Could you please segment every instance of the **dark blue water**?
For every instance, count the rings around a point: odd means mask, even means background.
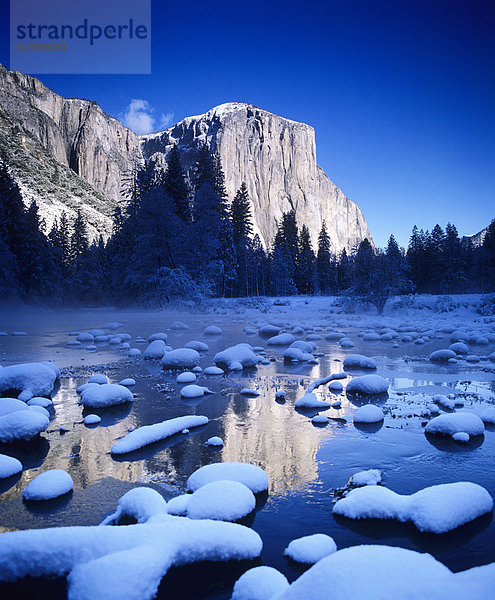
[[[168,498],[184,491],[187,477],[201,465],[222,461],[251,462],[267,471],[271,485],[266,498],[260,498],[257,510],[247,521],[265,541],[260,561],[222,565],[197,565],[172,570],[161,583],[160,598],[179,588],[184,598],[230,598],[232,585],[242,571],[257,564],[273,565],[293,581],[304,569],[283,556],[283,550],[292,539],[319,532],[333,536],[339,548],[365,543],[395,545],[431,554],[455,571],[495,561],[495,527],[490,514],[445,535],[422,534],[409,524],[372,520],[354,521],[333,516],[334,491],[345,486],[353,472],[376,467],[383,472],[383,484],[398,493],[409,494],[430,485],[459,481],[472,481],[484,486],[495,498],[495,432],[491,430],[466,445],[424,436],[422,411],[426,402],[421,393],[456,392],[463,398],[468,409],[476,410],[495,401],[493,364],[440,366],[425,361],[430,352],[449,344],[438,337],[420,347],[410,343],[393,350],[389,342],[364,343],[357,335],[358,327],[344,328],[357,347],[344,353],[338,344],[319,341],[320,365],[284,365],[282,350],[268,346],[263,338],[243,334],[243,326],[254,322],[255,317],[169,315],[162,313],[48,313],[41,324],[34,314],[14,317],[8,328],[30,330],[30,337],[0,339],[4,365],[22,361],[52,359],[65,370],[53,404],[51,427],[35,442],[0,449],[24,462],[23,475],[0,482],[0,531],[68,525],[98,524],[115,506],[120,496],[135,485],[151,485]],[[165,329],[176,317],[192,325],[186,332],[169,332],[172,347],[179,347],[192,338],[208,342],[211,350],[202,357],[201,367],[209,366],[215,352],[241,341],[265,347],[270,363],[248,373],[223,377],[200,377],[198,383],[215,391],[213,395],[187,402],[180,400],[174,374],[164,373],[156,362],[127,360],[124,352],[103,345],[95,352],[66,348],[68,330],[86,331],[107,321],[126,320],[118,331],[145,336]],[[341,362],[349,352],[361,352],[378,360],[380,373],[392,383],[389,397],[379,400],[387,415],[382,426],[358,430],[351,420],[358,403],[342,395],[342,410],[329,409],[325,414],[334,417],[326,427],[313,427],[308,414],[297,412],[292,406],[313,379],[343,370]],[[76,387],[85,382],[96,367],[116,383],[125,376],[137,379],[134,404],[99,412],[103,422],[97,427],[86,427],[81,420],[86,413],[77,401]],[[109,454],[110,448],[128,429],[187,414],[208,415],[209,425],[116,459]],[[51,468],[67,469],[75,481],[73,494],[42,505],[22,501],[22,489],[40,472]],[[40,593],[40,583],[4,587],[4,596]],[[204,326],[217,323],[225,330],[221,338],[207,339],[201,334]],[[50,583],[49,596],[65,597],[64,582]],[[204,444],[214,434],[225,440],[222,450],[214,450]],[[257,387],[261,393],[257,398],[245,398],[238,393],[244,387]],[[275,402],[276,388],[288,390],[286,403]],[[184,584],[200,577],[207,578],[200,588]],[[320,314],[313,321],[329,324]],[[321,394],[336,398],[323,388]],[[62,436],[61,425],[69,429]]]

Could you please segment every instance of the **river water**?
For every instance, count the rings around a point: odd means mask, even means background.
[[[406,495],[433,484],[470,480],[484,486],[495,498],[495,431],[487,428],[484,435],[466,444],[425,436],[423,410],[434,393],[453,393],[474,413],[495,402],[495,364],[486,357],[495,347],[472,347],[482,360],[476,366],[460,360],[457,365],[439,366],[426,360],[433,350],[449,347],[449,334],[441,331],[443,326],[493,327],[475,320],[476,315],[427,315],[381,318],[365,315],[334,315],[321,303],[275,308],[271,312],[222,310],[207,314],[198,313],[97,310],[40,311],[36,310],[9,311],[0,318],[0,331],[28,331],[29,336],[0,336],[1,365],[51,360],[62,370],[61,382],[53,397],[52,419],[48,431],[29,444],[0,447],[0,452],[19,458],[25,467],[21,476],[0,482],[0,531],[68,525],[96,525],[115,507],[119,497],[134,485],[150,485],[168,498],[184,492],[188,476],[202,465],[224,461],[248,462],[261,466],[269,476],[269,495],[258,499],[257,511],[245,521],[260,534],[265,544],[260,561],[207,568],[203,565],[175,569],[163,579],[159,597],[181,590],[181,598],[230,598],[233,583],[241,571],[256,564],[273,565],[293,581],[305,569],[282,555],[290,540],[317,532],[333,536],[339,548],[366,543],[394,545],[430,553],[454,571],[495,561],[495,527],[490,514],[445,535],[421,534],[413,525],[371,520],[355,521],[332,516],[334,494],[344,487],[354,472],[375,467],[383,472],[383,486]],[[95,351],[67,346],[70,331],[85,331],[118,322],[117,333],[126,332],[132,336],[131,346],[144,350],[147,344],[135,344],[134,338],[165,330],[174,349],[193,339],[208,342],[210,350],[202,355],[201,367],[212,365],[214,353],[241,341],[264,348],[269,363],[252,370],[224,376],[199,376],[198,382],[216,393],[190,401],[181,400],[175,373],[163,371],[158,362],[127,358],[127,352],[104,343]],[[314,379],[342,371],[342,359],[355,351],[374,358],[378,364],[377,373],[389,379],[389,396],[377,400],[386,413],[382,426],[359,428],[353,424],[352,415],[361,402],[328,391],[325,385],[318,389],[319,397],[341,398],[343,408],[324,411],[332,419],[326,427],[312,425],[310,418],[316,411],[301,413],[292,406]],[[89,428],[81,422],[86,413],[75,390],[95,372],[104,372],[113,384],[128,376],[136,379],[133,405],[97,411],[103,419],[99,426]],[[266,338],[244,333],[243,328],[272,321],[289,329],[297,323],[323,338],[316,341],[319,365],[287,365],[283,360],[283,348],[268,346]],[[131,429],[187,414],[207,415],[210,424],[116,459],[110,455],[111,446]],[[73,494],[37,507],[22,501],[22,490],[37,474],[53,467],[67,470],[75,481]],[[364,342],[361,333],[386,326],[431,337],[422,345],[412,342]],[[324,341],[328,329],[343,331],[356,344],[352,350],[342,350],[338,343]],[[221,337],[204,337],[203,328],[213,324],[223,328]],[[215,434],[224,439],[223,449],[215,450],[204,443]],[[259,389],[259,397],[244,397],[238,392],[246,387]],[[190,326],[184,331],[169,330],[170,324],[178,319]],[[274,399],[277,388],[288,392],[284,404]],[[50,595],[64,597],[64,586],[53,586]]]

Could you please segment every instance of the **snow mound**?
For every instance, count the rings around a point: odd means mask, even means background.
[[[123,454],[131,452],[150,444],[161,440],[181,432],[184,429],[200,426],[208,423],[208,418],[204,416],[193,415],[173,418],[156,424],[140,427],[132,431],[114,445],[111,450],[111,454]]]
[[[53,401],[51,399],[42,397],[34,397],[29,400],[28,399],[27,405],[30,406],[40,406],[46,408],[53,405]],[[0,398],[0,405],[2,401]]]
[[[288,556],[294,561],[306,564],[314,564],[326,556],[336,552],[337,548],[335,541],[330,536],[319,533],[292,540],[284,551],[284,555]]]
[[[483,434],[485,428],[483,421],[479,416],[473,413],[465,412],[443,414],[435,417],[429,421],[425,428],[426,433],[442,435],[448,435],[452,436],[458,433],[465,433],[469,436],[475,436]]]
[[[108,378],[103,374],[99,373],[93,375],[89,378],[88,383],[95,383],[100,385],[109,383],[108,382]]]
[[[222,334],[222,330],[221,328],[217,326],[212,325],[207,327],[206,327],[202,333],[206,336],[218,336]]]
[[[92,425],[97,424],[101,422],[101,417],[95,414],[90,414],[84,417],[84,424],[88,425]]]
[[[107,407],[133,401],[133,394],[127,387],[116,384],[110,384],[105,384],[99,385],[96,387],[88,387],[82,392],[81,399],[83,404],[88,407],[95,408],[100,408]]]
[[[281,329],[280,327],[274,325],[268,324],[261,327],[260,327],[259,331],[259,335],[264,337],[268,337],[277,335],[280,333]]]
[[[52,469],[40,474],[31,481],[23,491],[23,499],[30,501],[41,501],[53,499],[69,492],[73,489],[73,481],[71,476],[66,471],[59,469]]]
[[[231,600],[269,600],[274,598],[288,588],[289,584],[285,576],[274,568],[266,566],[260,566],[247,570],[235,583]]]
[[[207,440],[207,445],[214,447],[220,447],[224,445],[224,444],[223,440],[219,437],[217,436],[213,436]]]
[[[235,370],[232,368],[240,364],[242,368],[256,367],[258,359],[254,352],[249,344],[241,343],[226,349],[218,353],[214,357],[214,361],[217,366],[226,365],[228,369]]]
[[[240,482],[231,480],[217,480],[200,487],[190,497],[187,507],[187,516],[192,519],[207,519],[227,521],[235,521],[242,518],[252,512],[255,508],[256,502],[253,492],[247,486]]]
[[[357,598],[364,600],[406,599],[408,595],[399,593],[416,589],[418,585],[427,584],[440,578],[452,575],[448,568],[428,554],[422,554],[401,548],[375,545],[362,545],[343,549],[323,558],[297,579],[284,591],[277,596],[277,600],[329,600],[346,600]],[[428,594],[421,598],[431,598]]]
[[[354,415],[353,419],[355,423],[360,423],[367,424],[381,422],[384,418],[384,414],[381,408],[371,404],[366,404],[358,409]]]
[[[176,378],[176,382],[180,384],[187,383],[191,383],[195,382],[197,378],[196,374],[189,371],[187,371],[180,373]]]
[[[343,365],[344,369],[367,369],[372,370],[377,369],[377,364],[375,360],[360,354],[351,354],[344,359]]]
[[[243,388],[239,393],[242,395],[253,397],[256,397],[260,395],[260,393],[258,390],[249,388]]]
[[[170,329],[173,330],[184,330],[189,329],[189,326],[186,324],[180,321],[175,321],[170,325]]]
[[[157,340],[161,340],[165,342],[168,340],[168,335],[164,332],[157,332],[157,333],[150,335],[147,339],[147,340],[150,345],[153,341]]]
[[[483,422],[488,424],[495,425],[495,407],[490,407],[488,408],[487,408],[479,415]]]
[[[316,395],[312,392],[307,392],[293,404],[295,408],[314,408],[321,409],[330,408],[330,404],[327,402],[318,399]]]
[[[329,423],[329,419],[327,416],[318,414],[318,415],[313,416],[311,420],[313,424],[320,425],[324,425]]]
[[[187,513],[187,507],[191,494],[182,494],[169,500],[167,503],[166,509],[169,514],[177,516],[185,516]]]
[[[295,340],[295,336],[289,333],[283,333],[269,338],[266,343],[269,345],[288,345],[292,344]]]
[[[19,440],[27,440],[31,439],[49,427],[49,418],[45,415],[32,410],[28,406],[26,410],[17,410],[4,415],[0,417],[0,442],[5,443],[10,443]]]
[[[437,394],[432,397],[433,402],[446,409],[453,410],[454,410],[455,406],[455,402],[447,396],[442,394]]]
[[[411,495],[401,495],[381,486],[365,486],[351,490],[346,497],[338,501],[334,506],[334,513],[353,519],[371,518],[382,519],[396,519],[402,522],[410,521],[420,530],[440,534],[454,529],[477,518],[491,511],[493,507],[493,500],[486,489],[474,483],[468,482],[446,483],[425,488]]]
[[[143,357],[146,359],[161,359],[164,355],[166,351],[166,345],[164,341],[160,339],[156,339],[150,343],[143,353]]]
[[[386,379],[378,375],[374,374],[372,375],[366,375],[355,378],[348,383],[346,387],[346,393],[357,395],[376,395],[386,393],[388,390],[389,385]]]
[[[36,396],[50,396],[53,390],[54,384],[57,378],[56,371],[45,363],[25,363],[6,367],[0,370],[0,393],[11,392],[18,392],[20,400],[26,401]]]
[[[123,516],[134,518],[138,523],[143,523],[149,520],[153,516],[157,514],[166,512],[167,508],[167,504],[161,494],[152,488],[144,487],[137,487],[130,490],[119,499],[117,507],[115,511],[104,519],[101,524],[103,526],[117,524]]]
[[[211,482],[222,480],[236,481],[242,483],[250,489],[254,494],[267,490],[268,486],[268,478],[264,470],[257,466],[248,463],[228,462],[223,463],[215,463],[201,467],[192,474],[187,481],[187,488],[194,492],[203,486]]]
[[[181,397],[186,398],[193,398],[202,397],[206,393],[213,393],[208,388],[200,386],[194,384],[190,384],[182,388],[180,392]]]
[[[119,385],[127,387],[130,387],[136,385],[136,383],[135,379],[131,378],[125,378],[119,382]]]
[[[198,352],[191,348],[179,348],[166,353],[161,360],[161,364],[164,369],[189,369],[198,365],[200,361],[200,356]]]
[[[433,362],[448,362],[450,359],[458,357],[455,351],[448,349],[443,349],[441,350],[437,350],[430,354],[429,360]]]
[[[209,350],[209,348],[208,344],[204,343],[205,342],[194,340],[190,340],[192,341],[187,342],[184,347],[196,350],[198,352],[205,352]]]
[[[0,398],[0,417],[7,414],[21,410],[27,410],[29,405],[22,401],[15,398]]]
[[[376,485],[380,483],[382,479],[382,475],[380,470],[376,469],[368,469],[370,470],[361,471],[356,473],[351,476],[350,482],[352,485],[357,486]]]
[[[204,369],[204,374],[209,375],[223,375],[224,373],[223,369],[219,367],[215,366],[209,366]]]
[[[469,352],[469,348],[466,343],[460,342],[455,342],[449,346],[449,350],[455,351],[454,352],[458,355],[467,355]]]
[[[343,385],[341,382],[337,381],[333,381],[329,383],[328,388],[330,391],[337,392],[342,392],[343,390]]]
[[[0,453],[0,479],[8,478],[22,471],[23,467],[21,463],[18,459]]]
[[[146,523],[117,527],[63,527],[1,533],[0,554],[0,581],[13,581],[29,576],[46,577],[67,575],[68,585],[68,597],[74,600],[131,600],[150,600],[155,597],[161,580],[170,568],[198,561],[216,561],[252,559],[259,556],[262,548],[262,541],[256,532],[241,525],[219,521],[197,520],[171,516],[164,513],[153,516]]]

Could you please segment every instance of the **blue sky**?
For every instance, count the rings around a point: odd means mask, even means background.
[[[495,3],[491,0],[328,0],[324,2],[259,2],[152,0],[152,75],[42,75],[39,79],[63,96],[78,96],[96,100],[106,112],[123,119],[132,100],[139,100],[132,114],[150,115],[155,127],[200,113],[226,101],[249,102],[274,113],[313,125],[316,131],[318,161],[331,179],[363,210],[376,243],[383,246],[392,231],[400,243],[406,245],[413,225],[428,229],[452,221],[462,234],[476,233],[495,217]],[[0,62],[8,65],[8,21],[1,18]],[[7,6],[2,0],[2,14],[7,15]]]

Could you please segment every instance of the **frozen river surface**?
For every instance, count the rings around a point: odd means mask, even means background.
[[[91,310],[41,311],[35,310],[3,311],[0,320],[0,356],[2,365],[51,360],[62,370],[60,385],[53,396],[50,427],[30,444],[0,445],[0,452],[20,459],[25,469],[20,476],[0,481],[0,531],[73,525],[98,525],[127,490],[136,485],[151,485],[168,499],[184,491],[187,478],[200,466],[215,462],[240,461],[261,466],[269,476],[269,490],[247,522],[265,542],[260,563],[278,568],[292,581],[305,569],[282,555],[290,540],[317,532],[332,536],[339,547],[378,543],[428,552],[455,572],[495,561],[495,529],[491,513],[444,535],[421,533],[412,525],[389,520],[350,520],[332,514],[334,503],[354,472],[379,468],[386,488],[408,495],[433,484],[467,481],[479,483],[495,498],[495,432],[492,426],[466,444],[448,438],[425,436],[426,409],[435,394],[449,395],[461,405],[455,410],[479,413],[495,403],[495,364],[489,355],[495,351],[495,319],[481,317],[469,309],[446,314],[423,309],[381,317],[364,314],[340,314],[322,299],[305,302],[293,299],[287,305],[260,310],[218,307],[209,313]],[[130,345],[144,350],[148,344],[135,341],[157,332],[167,332],[169,345],[178,349],[191,339],[206,342],[210,350],[201,353],[200,367],[211,366],[216,352],[245,341],[267,360],[254,369],[214,376],[200,374],[197,381],[215,393],[192,400],[181,400],[175,371],[164,371],[158,361],[130,358],[122,347],[99,342],[95,351],[86,348],[88,344],[72,347],[66,343],[76,338],[68,332],[86,332],[96,328],[131,335]],[[384,422],[371,426],[357,426],[352,416],[363,402],[345,395],[346,382],[364,372],[350,370],[342,392],[331,392],[325,384],[317,389],[319,399],[341,400],[341,407],[320,412],[331,418],[326,426],[315,426],[310,419],[317,411],[296,411],[294,403],[315,379],[343,371],[343,359],[351,353],[360,353],[377,361],[377,372],[389,382],[389,394],[372,400],[385,411]],[[182,598],[229,598],[235,578],[252,563],[214,567],[201,565],[174,569],[163,579],[159,598],[180,589]],[[184,415],[206,415],[209,424],[120,457],[110,455],[111,446],[131,429]],[[75,389],[95,373],[104,373],[113,384],[127,377],[136,379],[134,403],[110,409],[88,411],[80,403]],[[74,493],[38,506],[22,500],[22,491],[37,474],[52,468],[68,470],[74,481]],[[263,324],[274,324],[287,333],[300,326],[295,339],[315,341],[318,364],[288,363],[282,357],[287,346],[273,346],[257,332]],[[434,364],[427,359],[432,351],[448,347],[456,330],[467,332],[472,338],[468,352],[479,357],[477,364],[460,357],[456,364]],[[344,333],[354,345],[345,350],[339,342],[324,339],[331,330]],[[103,417],[99,426],[87,427],[82,418],[91,411]],[[37,595],[26,582],[4,592]],[[56,581],[48,591],[54,597],[65,597],[65,586]],[[212,435],[222,438],[225,446],[217,450],[205,444]],[[393,334],[375,342],[364,339],[368,333],[388,332]],[[204,336],[205,326],[220,326],[222,335]],[[188,324],[188,330],[169,329],[176,319]],[[244,387],[259,390],[256,398],[239,394]],[[276,390],[286,390],[285,402],[275,399]],[[488,344],[474,344],[475,337],[486,337]],[[26,331],[28,336],[11,336],[11,331]]]

